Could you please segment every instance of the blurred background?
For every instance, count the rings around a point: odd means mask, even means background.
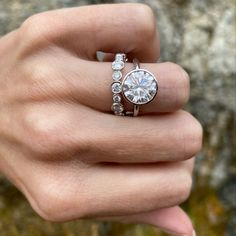
[[[67,0],[0,0],[0,35],[3,35],[16,28],[29,16],[35,13],[51,9],[91,4],[119,2],[141,2],[150,5],[155,12],[161,37],[161,61],[172,61],[181,65],[190,73],[192,90],[190,102],[186,109],[192,112],[200,121],[204,128],[204,143],[202,152],[198,155],[195,167],[193,192],[190,198],[183,206],[192,219],[198,235],[203,236],[236,236],[236,161],[235,157],[236,129],[236,13],[236,0],[157,0],[135,1]],[[160,231],[151,227],[139,225],[124,225],[115,223],[100,223],[93,221],[79,221],[61,224],[55,224],[46,222],[41,219],[33,212],[23,196],[8,182],[0,175],[0,236],[164,236]]]

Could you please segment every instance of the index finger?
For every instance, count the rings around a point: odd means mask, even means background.
[[[30,18],[24,23],[22,28],[34,35],[33,38],[37,40],[41,39],[48,42],[53,42],[73,51],[77,53],[81,58],[93,60],[96,58],[96,52],[100,51],[112,53],[122,52],[127,53],[129,58],[137,57],[140,61],[151,62],[157,62],[160,53],[159,38],[156,28],[156,23],[154,15],[150,7],[143,4],[105,4],[103,5],[98,5],[86,6],[75,8],[57,10],[38,14]]]

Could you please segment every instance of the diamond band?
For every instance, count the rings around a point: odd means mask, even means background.
[[[122,72],[121,72],[125,66],[126,59],[126,55],[122,53],[118,53],[117,55],[116,53],[115,59],[112,63],[113,74],[112,75],[113,82],[111,86],[111,88],[113,96],[112,98],[113,102],[111,109],[114,113],[115,115],[119,115],[120,116],[124,115],[124,107],[122,103],[121,104],[122,100],[121,95],[120,95],[122,91],[121,78],[122,80]]]

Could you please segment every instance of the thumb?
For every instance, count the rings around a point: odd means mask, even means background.
[[[112,217],[106,220],[118,221],[124,223],[143,223],[151,225],[159,228],[165,232],[171,235],[176,236],[196,236],[195,232],[192,225],[191,221],[187,214],[180,208],[180,207],[177,206],[169,208],[165,208],[149,212],[132,215],[124,216]]]
[[[143,213],[133,216],[133,220],[137,220],[137,222],[149,224],[155,226],[172,235],[177,236],[195,236],[195,233],[190,219],[187,215],[180,207],[176,206],[176,207],[167,208],[154,211],[146,213]]]

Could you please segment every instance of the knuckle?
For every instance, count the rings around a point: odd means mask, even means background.
[[[180,183],[176,191],[177,201],[178,204],[182,203],[188,199],[190,195],[192,186],[192,178],[190,174],[186,171],[179,177],[181,182],[178,183]]]
[[[48,92],[53,92],[57,82],[62,80],[57,79],[55,79],[59,77],[58,73],[60,72],[55,71],[54,67],[52,67],[46,63],[44,62],[38,62],[34,60],[33,60],[29,63],[28,61],[23,67],[23,72],[28,83],[29,88],[30,86],[29,92],[32,98],[36,98],[43,95],[44,94],[48,94]],[[51,80],[47,78],[56,78]]]
[[[82,132],[78,133],[74,128],[74,123],[69,121],[71,121],[71,113],[67,110],[70,110],[70,107],[61,106],[53,103],[48,105],[46,104],[34,105],[26,107],[24,111],[23,126],[25,128],[26,136],[27,137],[25,142],[28,147],[32,150],[36,157],[40,157],[47,158],[56,157],[65,153],[72,152],[72,154],[75,150],[77,154],[87,153],[89,150],[89,142],[87,136]]]
[[[180,67],[179,68],[178,73],[176,73],[177,78],[175,79],[177,80],[176,83],[177,83],[176,87],[178,88],[175,90],[179,92],[176,92],[175,108],[178,109],[182,108],[187,102],[189,98],[190,94],[190,80],[188,75],[187,72]]]
[[[129,8],[126,7],[124,14],[127,19],[128,16],[127,22],[130,22],[130,27],[132,27],[132,30],[135,30],[137,35],[137,39],[139,39],[145,42],[146,43],[150,44],[150,41],[154,41],[152,40],[155,39],[156,35],[156,22],[154,14],[152,10],[148,5],[141,3],[137,3],[135,4],[131,4],[131,7]]]
[[[62,217],[61,215],[61,211],[63,211],[63,206],[65,206],[65,202],[63,202],[56,197],[54,196],[48,196],[48,192],[47,194],[47,199],[39,200],[37,202],[38,206],[37,213],[44,219],[48,221],[56,222],[60,221]]]
[[[36,205],[35,208],[36,211],[43,219],[54,222],[58,222],[62,221],[69,220],[71,216],[70,214],[74,211],[75,204],[81,206],[81,207],[76,209],[76,217],[79,218],[83,218],[84,214],[82,206],[85,205],[81,203],[86,199],[82,199],[80,195],[76,196],[76,200],[69,192],[71,191],[65,191],[59,182],[59,181],[54,182],[53,184],[51,180],[50,184],[46,183],[47,184],[41,184],[38,190],[37,195],[35,198]]]
[[[42,28],[41,27],[43,19],[44,18],[40,15],[42,14],[37,14],[35,15],[34,15],[25,20],[21,26],[20,31],[21,29],[21,33],[25,36],[23,37],[30,38],[37,39]]]
[[[194,117],[189,114],[191,120],[189,121],[188,119],[187,124],[189,124],[184,134],[183,140],[184,146],[184,156],[187,158],[185,159],[191,158],[197,154],[201,149],[202,147],[203,129],[201,125]]]
[[[69,84],[67,79],[62,72],[49,64],[47,60],[40,60],[36,57],[30,60],[25,60],[22,64],[20,70],[24,77],[25,81],[25,85],[28,91],[27,96],[29,99],[40,100],[51,97],[60,97],[67,93],[72,92],[73,94],[74,88],[70,82]],[[54,62],[57,63],[57,61]]]
[[[164,63],[167,69],[168,67],[169,71],[175,72],[177,75],[177,79],[180,80],[182,81],[180,82],[189,83],[189,79],[190,81],[188,73],[179,65],[175,63],[168,61]]]
[[[142,36],[145,35],[145,43],[146,41],[149,45],[151,40],[152,41],[156,36],[156,23],[154,14],[151,8],[147,5],[143,4],[139,4],[138,11],[138,15],[140,15],[141,22],[140,23],[141,27],[140,28],[140,33]]]
[[[31,81],[35,82],[39,81],[46,80],[47,76],[53,75],[49,72],[51,72],[51,67],[44,63],[35,63],[33,60],[33,62],[29,64],[29,63],[24,66],[24,72],[26,75],[28,79],[29,77]]]
[[[52,29],[51,25],[51,21],[47,14],[45,13],[41,13],[34,15],[25,20],[21,26],[19,32],[19,36],[23,38],[22,42],[29,47],[29,44],[32,48],[37,49],[35,48],[40,48],[46,44],[50,38],[51,33]]]
[[[179,95],[179,107],[181,107],[186,103],[187,103],[188,100],[190,95],[190,79],[188,74],[181,66],[179,70],[180,72],[180,76],[179,76],[181,83],[180,88],[183,88],[178,91],[182,91],[181,92]]]
[[[184,170],[179,171],[178,169],[178,174],[172,183],[172,179],[168,186],[166,192],[163,196],[163,205],[164,207],[178,205],[182,203],[188,199],[190,195],[192,186],[192,178],[189,172],[185,170]]]
[[[169,71],[173,72],[178,74],[178,78],[180,73],[178,72],[182,70],[182,67],[179,65],[173,62],[169,61],[166,62],[164,62],[163,65],[167,68],[168,68]]]
[[[174,90],[175,98],[173,105],[175,110],[177,110],[183,107],[187,102],[189,98],[190,94],[190,79],[188,74],[182,67],[177,64],[170,62],[166,62],[165,64],[169,71],[173,71],[171,72],[175,75],[174,78],[173,83],[170,85],[172,86]]]
[[[50,153],[54,150],[60,150],[60,146],[63,145],[63,139],[64,138],[60,137],[60,141],[59,143],[58,137],[59,131],[58,133],[58,128],[57,124],[55,124],[53,119],[50,118],[48,112],[42,111],[42,109],[38,108],[28,108],[26,112],[25,111],[24,122],[24,126],[27,133],[27,138],[28,136],[27,142],[32,150],[36,153],[38,154],[45,155]]]

